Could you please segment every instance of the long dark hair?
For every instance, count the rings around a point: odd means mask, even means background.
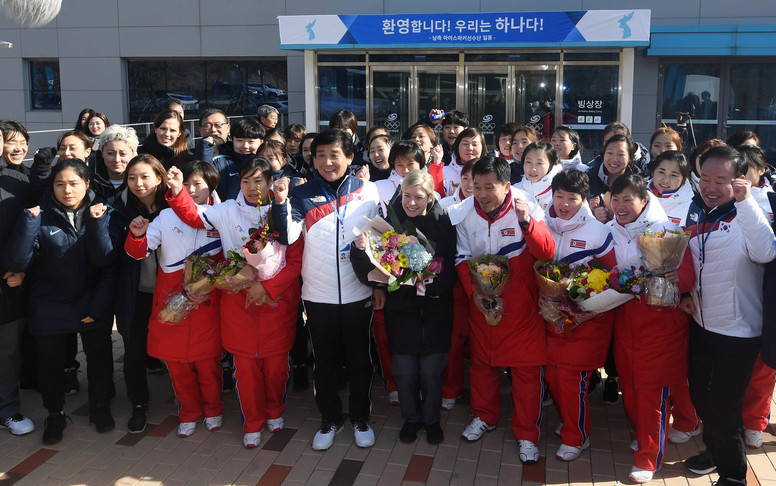
[[[88,132],[88,120],[96,111],[90,108],[84,108],[79,114],[75,124],[74,131],[84,132]],[[86,120],[82,124],[81,120],[85,114],[89,115]]]
[[[157,129],[168,119],[176,119],[179,123],[179,130],[180,134],[174,145],[172,147],[174,156],[188,150],[188,138],[184,128],[184,123],[179,113],[171,110],[165,110],[158,115],[154,121],[154,128]],[[157,140],[158,142],[158,135]]]
[[[124,183],[127,184],[130,169],[135,165],[142,163],[150,165],[154,172],[163,180],[157,186],[154,201],[156,209],[152,214],[148,211],[145,205],[131,190],[127,189],[127,205],[135,209],[140,215],[152,220],[162,209],[166,207],[165,194],[165,185],[164,181],[166,170],[159,160],[149,154],[141,154],[133,158],[128,164],[124,173]]]

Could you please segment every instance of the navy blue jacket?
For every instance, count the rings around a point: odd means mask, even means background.
[[[17,221],[14,234],[9,241],[3,258],[6,268],[15,272],[26,272],[29,280],[29,324],[32,335],[57,335],[92,329],[98,326],[112,324],[112,298],[116,280],[111,243],[108,230],[109,214],[96,219],[91,217],[86,207],[81,226],[77,232],[68,219],[65,209],[53,200],[51,194],[44,196],[40,216],[36,217],[26,210]],[[91,190],[87,196],[87,207],[95,199]],[[80,322],[86,317],[91,317],[96,322],[87,324]]]
[[[0,254],[6,253],[3,249],[12,235],[16,220],[29,205],[34,205],[31,201],[31,189],[28,175],[9,166],[5,160],[0,157],[0,250]],[[12,288],[7,285],[5,279],[0,279],[0,325],[26,317],[27,311],[26,305],[27,299],[26,289],[27,285],[26,279],[21,286]],[[0,261],[0,277],[8,271],[4,263]]]

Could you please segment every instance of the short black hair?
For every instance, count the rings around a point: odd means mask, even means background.
[[[457,110],[454,110],[446,112],[442,125],[456,125],[468,128],[470,124],[468,116],[464,113]]]
[[[348,157],[352,156],[354,153],[354,149],[353,138],[346,132],[335,127],[334,129],[325,130],[316,136],[313,141],[310,148],[312,158],[315,158],[315,155],[319,146],[330,145],[339,145],[343,153]]]
[[[581,140],[579,134],[574,129],[567,125],[561,125],[556,127],[551,134],[551,137],[557,133],[565,133],[568,137],[570,142],[574,144],[574,148],[570,152],[568,156],[572,158],[578,154],[580,150],[581,146]]]
[[[749,166],[747,161],[741,155],[739,151],[729,146],[721,146],[712,148],[705,152],[698,161],[701,168],[708,159],[716,158],[723,159],[728,159],[732,161],[734,165],[735,173],[736,178],[744,176],[747,172]]]
[[[200,174],[211,192],[215,190],[220,181],[220,175],[217,169],[212,164],[199,160],[194,160],[183,165],[181,169],[184,181],[188,180],[192,176],[196,174]]]
[[[550,168],[551,168],[558,164],[558,157],[554,147],[550,144],[543,141],[538,141],[532,143],[525,147],[521,159],[521,163],[524,163],[526,155],[531,151],[539,151],[545,154],[550,163]]]
[[[656,157],[649,163],[648,168],[650,173],[654,178],[654,173],[663,161],[672,161],[677,163],[684,183],[688,179],[690,171],[690,166],[687,158],[683,152],[678,150],[668,150],[663,152]]]
[[[29,144],[30,137],[25,127],[20,123],[16,121],[12,120],[2,120],[0,123],[0,130],[2,133],[4,140],[8,139],[10,135],[21,134]]]
[[[642,176],[638,174],[632,173],[630,174],[624,174],[617,178],[611,186],[610,191],[611,196],[615,196],[621,193],[627,189],[631,189],[638,198],[642,199],[646,199],[649,197],[646,182]]]
[[[500,127],[497,132],[496,137],[497,140],[504,136],[509,136],[511,142],[511,138],[521,125],[513,122],[508,122]]]
[[[425,169],[427,162],[424,153],[418,144],[411,140],[400,140],[391,146],[388,159],[389,164],[392,169],[394,167],[395,161],[398,157],[403,157],[417,161],[421,169]]]
[[[606,142],[603,147],[605,152],[607,147],[612,143],[621,142],[625,142],[628,150],[630,161],[629,159],[628,165],[632,165],[635,161],[635,157],[638,147],[635,141],[629,136],[620,134],[616,134],[609,138]]]
[[[251,155],[239,166],[239,173],[240,179],[253,174],[259,171],[261,172],[263,177],[267,183],[270,183],[273,174],[273,170],[269,161],[264,158],[257,155]]]
[[[509,184],[510,182],[511,170],[508,162],[500,157],[485,156],[478,159],[472,168],[472,176],[473,178],[479,175],[486,175],[494,172],[499,182]]]
[[[171,110],[173,106],[179,106],[184,109],[184,105],[180,99],[173,97],[169,97],[171,98],[166,99],[162,106],[164,112],[166,110]]]
[[[223,111],[219,109],[215,108],[208,108],[202,112],[197,123],[201,126],[204,120],[213,115],[218,114],[222,115],[226,119],[228,124],[228,119]]]
[[[583,200],[587,198],[590,190],[589,177],[585,172],[573,169],[565,169],[558,173],[552,180],[551,185],[553,193],[559,190],[562,190],[570,193],[579,194]]]
[[[54,180],[58,174],[66,169],[72,169],[83,180],[88,183],[90,180],[90,171],[86,163],[80,159],[71,158],[67,159],[64,159],[52,167],[48,182],[53,191]]]
[[[233,139],[237,138],[258,139],[265,140],[265,130],[259,121],[253,118],[243,118],[236,121],[231,127],[231,134]]]

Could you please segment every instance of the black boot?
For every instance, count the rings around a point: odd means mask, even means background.
[[[132,415],[128,422],[128,429],[129,433],[135,434],[140,433],[144,431],[146,426],[146,416],[148,408],[148,404],[138,404],[133,407]]]
[[[43,436],[43,444],[48,445],[52,445],[60,442],[63,437],[63,431],[66,426],[66,418],[63,412],[51,413],[45,420]]]
[[[110,412],[109,404],[106,402],[102,402],[93,405],[90,410],[90,423],[95,425],[97,433],[104,433],[114,429],[115,427],[115,422]]]

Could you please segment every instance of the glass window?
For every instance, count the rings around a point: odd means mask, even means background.
[[[563,124],[569,125],[579,133],[582,144],[582,161],[590,161],[600,149],[602,131],[605,126],[616,119],[618,111],[618,66],[564,66],[563,83]]]
[[[130,107],[130,122],[135,123],[152,121],[158,113],[166,100],[173,97],[181,100],[184,105],[186,119],[196,119],[202,111],[208,108],[219,108],[229,116],[255,115],[260,104],[269,104],[277,108],[281,114],[280,126],[286,125],[288,112],[287,93],[287,61],[273,60],[247,61],[241,60],[206,61],[188,60],[132,61],[127,61],[128,70]]]
[[[318,63],[331,62],[343,63],[358,62],[365,62],[365,54],[318,54]]]
[[[330,118],[333,114],[342,109],[346,109],[354,113],[359,123],[358,137],[362,139],[365,135],[366,117],[366,76],[364,67],[349,67],[319,66],[318,71],[319,99],[319,131],[327,129]]]
[[[29,61],[30,73],[30,91],[31,109],[36,110],[61,110],[61,95],[60,86],[59,61],[53,60],[51,61]]]
[[[718,112],[718,102],[720,98],[720,76],[721,68],[719,63],[665,63],[663,70],[663,93],[661,105],[661,121],[667,125],[675,124],[677,113],[686,113],[690,116],[696,139],[698,143],[716,136],[717,130],[717,120],[723,114]]]
[[[465,62],[492,62],[496,63],[511,62],[526,62],[559,61],[560,57],[559,52],[520,53],[510,52],[502,53],[469,53],[465,54]]]
[[[619,52],[604,53],[576,52],[564,52],[564,61],[620,61],[620,56]]]

